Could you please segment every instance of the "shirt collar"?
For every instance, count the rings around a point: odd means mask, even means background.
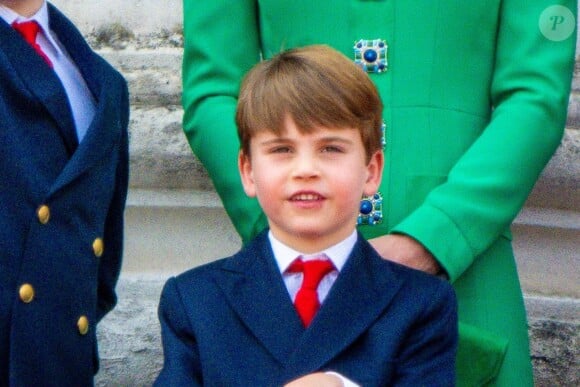
[[[303,256],[307,261],[309,257],[317,256],[324,254],[329,258],[337,270],[340,272],[351,252],[357,240],[358,236],[356,230],[355,230],[346,238],[340,242],[316,254],[304,254],[295,250],[276,239],[270,230],[268,234],[276,262],[281,273],[285,272],[293,261],[299,256]]]
[[[52,47],[59,56],[61,53],[61,49],[50,32],[49,17],[47,2],[44,1],[40,9],[33,15],[29,17],[25,17],[17,13],[11,9],[3,5],[0,5],[0,17],[10,25],[14,22],[22,22],[34,20],[38,23],[51,47]]]

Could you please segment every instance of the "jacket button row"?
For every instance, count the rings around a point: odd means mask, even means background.
[[[40,205],[37,210],[37,215],[38,219],[41,224],[47,224],[50,219],[50,208],[46,205]],[[92,245],[93,250],[96,257],[101,257],[104,251],[104,244],[102,238],[96,238]]]
[[[19,296],[20,300],[24,303],[29,303],[33,301],[35,293],[32,285],[26,283],[21,285],[19,289]],[[83,315],[77,320],[77,326],[78,330],[81,335],[86,335],[89,331],[89,321],[87,317]]]

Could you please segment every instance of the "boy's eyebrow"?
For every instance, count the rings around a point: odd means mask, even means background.
[[[352,140],[338,136],[327,136],[323,137],[316,139],[316,141],[321,142],[337,142],[348,143],[352,143]]]
[[[344,146],[348,147],[352,146],[353,142],[351,139],[338,136],[322,136],[324,137],[316,138],[312,142],[319,145],[323,145],[327,144]]]
[[[313,139],[313,142],[340,142],[349,144],[353,142],[349,139],[338,136],[325,136]],[[268,139],[264,140],[258,143],[258,145],[264,145],[264,146],[281,143],[287,143],[295,141],[291,138],[283,137],[274,137],[276,138]]]
[[[276,138],[268,139],[258,142],[257,146],[258,145],[263,146],[273,145],[281,143],[285,143],[292,142],[292,140],[287,138],[281,137],[274,137]]]

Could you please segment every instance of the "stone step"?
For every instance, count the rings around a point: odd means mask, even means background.
[[[151,191],[130,189],[126,212],[124,272],[133,273],[152,273],[175,274],[197,265],[232,254],[240,248],[241,242],[215,193],[207,191]]]
[[[182,7],[182,0],[140,0],[128,1],[106,0],[95,2],[79,0],[51,0],[51,2],[73,20],[81,32],[86,35],[93,35],[104,27],[113,24],[121,24],[133,35],[141,35],[166,30],[172,30],[182,25],[183,12]]]

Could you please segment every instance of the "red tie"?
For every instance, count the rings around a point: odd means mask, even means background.
[[[53,65],[48,57],[41,48],[36,42],[36,38],[40,28],[36,21],[27,21],[20,23],[16,22],[12,23],[12,27],[22,35],[23,37],[32,47],[46,62],[52,69]]]
[[[309,326],[320,306],[317,290],[319,284],[323,277],[335,268],[330,260],[323,260],[319,259],[304,261],[297,259],[292,263],[288,269],[289,272],[303,272],[303,279],[301,287],[296,295],[294,303],[298,313],[305,327]]]

